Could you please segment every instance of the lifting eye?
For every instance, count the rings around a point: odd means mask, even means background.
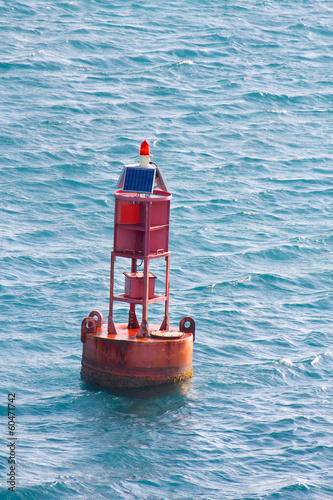
[[[94,319],[96,321],[98,329],[99,327],[100,329],[103,325],[103,318],[102,314],[98,311],[92,311],[89,315],[89,317]]]
[[[81,342],[84,343],[86,342],[86,334],[89,333],[94,333],[94,335],[97,331],[97,326],[98,324],[96,320],[92,317],[87,317],[82,321],[81,328]]]
[[[194,320],[190,317],[184,317],[180,322],[179,326],[179,330],[182,332],[187,333],[192,333],[193,335],[193,342],[195,339],[195,324]]]

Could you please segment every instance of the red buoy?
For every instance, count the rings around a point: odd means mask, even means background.
[[[170,268],[169,234],[170,202],[172,195],[168,192],[154,189],[149,184],[155,180],[146,169],[136,165],[126,167],[126,175],[130,178],[124,180],[124,186],[132,186],[132,191],[119,190],[114,193],[115,201],[114,240],[111,255],[110,292],[108,324],[103,326],[103,316],[97,311],[93,311],[81,323],[81,338],[83,345],[81,377],[85,380],[93,382],[105,387],[138,387],[177,382],[193,376],[192,360],[195,325],[192,318],[186,317],[181,320],[178,327],[169,326],[169,290]],[[148,270],[151,260],[163,259],[165,263],[164,294],[155,294],[155,275]],[[131,267],[125,273],[124,293],[116,294],[114,290],[115,276],[115,264],[117,259],[129,262]],[[150,325],[148,319],[148,307],[156,303],[164,303],[164,316],[160,325]],[[128,323],[114,323],[114,305],[119,302],[129,304]],[[141,145],[140,154],[149,154],[149,145],[145,140]],[[136,305],[142,306],[142,317],[140,324],[137,318]],[[139,270],[140,265],[143,265],[143,270]]]

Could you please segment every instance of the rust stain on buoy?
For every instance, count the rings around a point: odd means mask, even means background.
[[[191,377],[193,373],[192,364],[193,338],[191,334],[183,334],[176,339],[159,339],[152,337],[142,339],[138,338],[123,325],[117,326],[117,335],[108,335],[106,327],[96,334],[92,333],[86,335],[86,341],[83,346],[82,367],[81,375],[84,380],[90,381],[110,387],[137,387],[149,385],[156,385],[178,381]]]

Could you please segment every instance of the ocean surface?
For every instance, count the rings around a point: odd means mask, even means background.
[[[213,500],[324,500],[333,498],[333,341],[332,332],[333,308],[333,215],[333,5],[331,1],[281,0],[168,0],[133,1],[109,0],[12,0],[0,2],[0,188],[1,433],[0,498],[32,500],[72,499]],[[173,196],[170,235],[171,258],[170,319],[174,326],[187,314],[195,319],[194,378],[177,386],[113,393],[87,386],[80,378],[81,353],[80,328],[82,319],[93,309],[108,313],[110,251],[113,243],[114,190],[123,165],[137,161],[142,140],[149,141],[153,160],[162,168]],[[15,436],[15,494],[8,490],[10,444]],[[8,396],[14,392],[14,437],[8,426]],[[150,321],[160,322],[161,310],[150,306]],[[123,321],[126,306],[117,307],[118,320]]]

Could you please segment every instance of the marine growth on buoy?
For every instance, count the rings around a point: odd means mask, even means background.
[[[170,262],[169,239],[170,204],[172,196],[168,190],[162,170],[150,160],[149,142],[145,141],[140,146],[139,164],[124,166],[119,179],[117,189],[114,194],[115,202],[114,229],[113,248],[111,252],[110,279],[110,292],[108,322],[104,325],[102,313],[93,310],[81,323],[81,340],[83,344],[81,378],[105,387],[138,387],[174,383],[193,376],[192,358],[195,324],[192,318],[184,317],[180,322],[178,327],[171,326],[169,319],[169,296]],[[161,259],[165,262],[164,293],[160,294],[155,293],[155,276],[149,269],[151,261],[155,259]],[[164,314],[159,325],[149,323],[148,308],[156,303],[164,303]],[[123,264],[124,286],[122,294],[115,294],[115,262]],[[128,303],[128,316],[123,323],[115,323],[116,303]],[[141,307],[141,321],[137,316],[137,307]]]

